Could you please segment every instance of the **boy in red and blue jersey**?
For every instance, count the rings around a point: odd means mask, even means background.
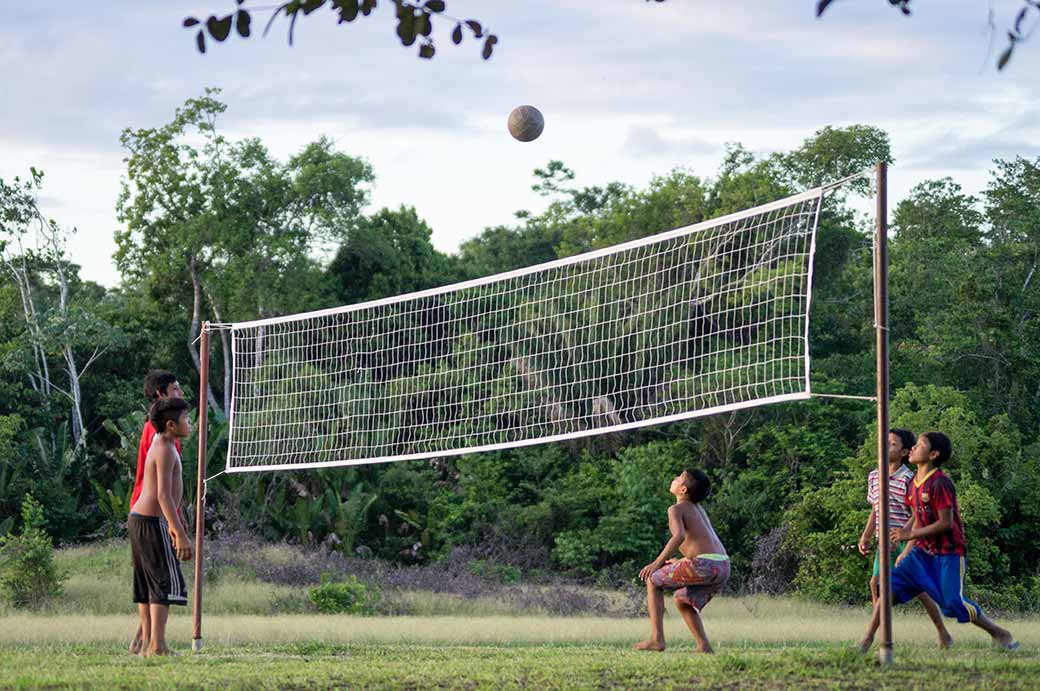
[[[893,428],[889,431],[888,461],[889,465],[889,518],[887,527],[881,528],[879,504],[880,499],[879,474],[877,469],[872,470],[868,477],[867,490],[867,501],[871,506],[871,511],[858,544],[859,552],[865,556],[870,553],[870,545],[874,538],[882,529],[891,530],[905,525],[912,516],[908,500],[912,492],[915,470],[903,463],[908,459],[916,440],[915,435],[907,429]],[[937,630],[940,649],[952,646],[953,639],[946,628],[939,608],[926,592],[920,592],[918,598]],[[881,555],[879,548],[875,551],[872,576],[869,582],[872,604],[876,604],[878,598]],[[866,638],[860,645],[861,651],[866,652],[872,644],[875,630],[869,629]],[[892,540],[891,564],[895,564],[902,545]]]
[[[1011,633],[988,618],[977,604],[964,596],[963,587],[966,564],[966,547],[964,530],[953,484],[940,468],[952,455],[952,446],[948,437],[940,432],[930,432],[920,435],[911,451],[909,461],[917,469],[907,499],[912,515],[904,526],[891,530],[891,541],[909,541],[891,574],[891,587],[893,602],[900,605],[926,592],[939,606],[945,615],[954,618],[960,623],[972,623],[989,633],[996,644],[1007,650],[1019,648]],[[880,608],[877,604],[865,641],[869,645],[880,617]]]

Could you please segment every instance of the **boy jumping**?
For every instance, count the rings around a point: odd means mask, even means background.
[[[151,370],[147,375],[144,382],[144,393],[149,407],[158,400],[169,398],[183,398],[183,393],[176,376],[171,372],[163,370]],[[146,457],[156,435],[156,430],[146,415],[139,443],[135,481],[130,502],[130,507],[134,506],[141,493]],[[139,626],[130,644],[129,651],[134,654],[140,654],[144,633]],[[175,444],[177,452],[181,451],[180,439],[176,439]],[[178,503],[177,510],[183,522],[183,513]]]
[[[665,649],[663,626],[664,590],[675,591],[674,602],[695,639],[698,651],[708,653],[714,652],[704,630],[700,614],[709,601],[722,589],[730,574],[730,562],[725,549],[715,533],[701,503],[710,494],[710,481],[701,470],[686,470],[672,480],[669,490],[677,500],[668,510],[668,521],[672,536],[655,561],[645,566],[638,575],[647,584],[647,599],[651,628],[651,638],[633,645],[634,649],[661,651]],[[684,556],[680,559],[669,558],[678,550]]]
[[[904,525],[911,516],[907,500],[911,493],[914,471],[903,463],[908,458],[916,437],[908,430],[895,428],[890,430],[888,455],[889,469],[889,531]],[[876,531],[880,531],[879,491],[878,472],[875,468],[869,473],[867,487],[867,500],[872,508],[858,544],[859,552],[865,556],[869,554],[870,546]],[[945,627],[941,613],[935,603],[924,591],[917,596],[938,631],[940,649],[952,646],[953,639]],[[872,576],[869,583],[871,592],[872,605],[877,603],[881,553],[879,549],[875,551]],[[894,540],[891,544],[892,551],[890,565],[895,563],[899,547]],[[864,653],[871,646],[873,634],[860,644]]]
[[[165,637],[166,625],[170,604],[187,605],[187,595],[185,583],[177,560],[186,561],[192,559],[193,553],[186,528],[177,510],[182,496],[183,483],[181,461],[175,442],[190,435],[191,427],[188,415],[189,404],[183,398],[167,398],[155,402],[149,412],[150,421],[158,432],[147,454],[140,496],[131,509],[128,524],[134,573],[133,583],[134,601],[138,605],[142,635],[141,655],[169,655]]]
[[[951,456],[952,446],[947,436],[939,432],[929,432],[919,436],[908,458],[917,469],[908,500],[912,515],[905,525],[891,531],[891,541],[909,541],[891,574],[891,586],[893,602],[901,605],[924,591],[939,605],[945,615],[956,618],[959,623],[971,622],[989,633],[995,643],[1004,649],[1013,650],[1019,647],[1012,634],[985,616],[978,605],[963,596],[966,549],[964,531],[953,484],[940,468]],[[880,620],[880,605],[875,603],[874,613],[861,649],[869,649]]]

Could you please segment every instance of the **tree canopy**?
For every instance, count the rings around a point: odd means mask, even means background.
[[[432,59],[436,53],[434,30],[436,24],[443,23],[446,28],[451,27],[450,39],[457,46],[467,39],[477,41],[482,45],[481,54],[484,60],[490,59],[499,38],[477,19],[462,19],[448,14],[448,0],[391,0],[395,6],[396,37],[404,47],[418,46],[417,55],[423,59]],[[327,7],[338,24],[352,23],[361,18],[368,18],[378,6],[378,0],[286,0],[273,9],[262,34],[267,34],[279,16],[288,19],[288,42],[291,47],[297,21]],[[200,17],[190,16],[183,19],[183,26],[194,32],[197,49],[201,54],[207,51],[207,38],[219,42],[225,41],[234,33],[245,40],[253,35],[253,13],[260,10],[247,7],[244,0],[236,0],[237,8],[226,16],[211,15],[204,20]],[[1008,65],[1016,49],[1030,37],[1040,18],[1040,0],[1022,0],[1022,5],[1006,30],[1007,44],[996,60],[997,69],[1002,70]],[[887,0],[887,3],[907,16],[911,15],[912,0]],[[819,18],[830,8],[834,0],[817,0],[815,12]],[[991,7],[987,20],[991,33],[997,32]],[[662,3],[667,0],[644,0],[644,2]]]
[[[258,139],[230,140],[221,133],[219,92],[209,91],[185,103],[169,122],[123,131],[127,167],[117,205],[119,285],[110,289],[85,281],[60,247],[70,231],[41,210],[45,178],[38,172],[0,183],[0,530],[15,530],[22,498],[29,492],[44,506],[47,532],[63,543],[122,533],[145,406],[140,381],[155,366],[176,372],[190,401],[211,407],[208,467],[219,469],[229,431],[225,413],[232,377],[227,342],[215,336],[210,392],[196,390],[197,337],[200,321],[238,321],[375,299],[504,271],[634,239],[759,204],[892,157],[888,133],[871,126],[822,127],[792,149],[761,156],[733,143],[715,171],[678,168],[638,184],[604,180],[582,185],[582,172],[554,159],[535,169],[532,184],[548,201],[542,212],[519,212],[513,223],[489,227],[449,254],[434,248],[432,226],[410,205],[369,209],[372,167],[321,136],[281,161]],[[510,554],[541,554],[534,566],[612,582],[630,580],[664,537],[668,478],[689,464],[705,468],[715,488],[706,506],[734,562],[734,587],[852,603],[864,601],[870,562],[848,554],[866,518],[865,479],[875,455],[874,408],[859,401],[814,399],[735,412],[602,437],[451,458],[314,471],[223,475],[209,482],[206,524],[211,532],[251,531],[267,539],[311,543],[406,564],[437,560],[459,545],[497,544]],[[1024,609],[1040,607],[1035,524],[1040,503],[1040,215],[1040,159],[1017,157],[995,162],[985,191],[971,196],[951,178],[923,180],[893,208],[890,253],[892,422],[919,432],[942,429],[954,440],[954,456],[946,467],[958,490],[972,552],[968,577],[986,605]],[[813,391],[863,395],[874,389],[870,224],[854,213],[853,196],[870,190],[850,188],[848,195],[828,195],[819,220],[810,333]],[[186,443],[183,456],[186,475],[195,472],[197,445]],[[189,508],[195,485],[186,482]]]

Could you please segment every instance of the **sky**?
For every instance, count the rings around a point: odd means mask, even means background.
[[[0,66],[0,178],[26,177],[31,165],[46,173],[41,205],[46,215],[77,231],[68,246],[84,278],[114,287],[120,279],[113,265],[116,203],[125,169],[121,130],[162,126],[185,100],[217,86],[228,109],[217,125],[227,138],[258,137],[282,161],[322,135],[332,138],[340,151],[369,160],[377,177],[367,212],[408,204],[431,225],[435,247],[448,253],[486,227],[511,223],[517,210],[539,211],[545,204],[531,189],[533,169],[559,158],[577,173],[577,185],[603,185],[615,179],[643,189],[653,176],[681,167],[708,178],[718,170],[725,144],[736,141],[760,155],[794,148],[821,127],[863,124],[884,128],[891,138],[895,163],[890,172],[890,208],[922,181],[949,175],[973,195],[986,188],[992,159],[1040,156],[1040,41],[1023,44],[1003,73],[993,67],[1021,0],[916,0],[909,18],[882,0],[838,0],[820,20],[814,17],[815,0],[521,0],[447,0],[450,15],[478,19],[500,38],[491,61],[483,61],[476,40],[452,46],[450,21],[435,21],[436,57],[423,61],[396,40],[392,1],[382,0],[372,16],[338,26],[327,8],[297,22],[293,47],[287,45],[288,22],[278,18],[266,39],[258,35],[271,12],[255,10],[253,38],[214,44],[201,56],[182,18],[230,12],[234,1],[114,0],[97,2],[0,0]],[[532,143],[517,143],[505,131],[509,111],[521,103],[537,106],[545,116],[545,133]],[[273,6],[249,0],[247,7]]]

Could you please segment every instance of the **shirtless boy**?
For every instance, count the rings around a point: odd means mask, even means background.
[[[639,576],[647,584],[647,598],[651,629],[651,638],[632,646],[639,650],[663,651],[665,647],[662,618],[664,607],[663,590],[674,591],[675,604],[695,639],[698,652],[713,653],[703,626],[700,613],[714,595],[722,589],[730,574],[730,562],[724,547],[714,531],[701,503],[710,494],[710,481],[702,471],[687,469],[672,480],[669,490],[677,500],[668,510],[668,521],[672,536],[656,559],[641,570]],[[682,558],[670,558],[677,550],[682,554]]]
[[[182,390],[175,374],[165,370],[150,370],[144,380],[144,391],[149,408],[158,400],[168,398],[184,398]],[[139,442],[135,481],[130,503],[131,508],[137,501],[141,492],[147,455],[157,434],[151,422],[146,416]],[[147,637],[139,626],[130,642],[129,651],[134,654],[140,654],[142,650],[142,641]],[[178,438],[174,443],[179,454],[182,449]],[[177,506],[178,514],[183,522],[184,516],[180,505]]]
[[[169,655],[165,634],[170,604],[187,605],[186,586],[177,560],[186,561],[192,558],[192,549],[186,528],[177,509],[181,502],[183,486],[181,461],[175,442],[190,435],[191,427],[188,415],[189,404],[183,398],[168,398],[155,401],[149,412],[149,418],[157,433],[146,458],[140,496],[131,508],[128,524],[134,573],[133,583],[134,601],[138,606],[142,635],[141,655]]]

